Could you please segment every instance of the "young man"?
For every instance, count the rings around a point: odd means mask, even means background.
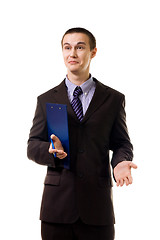
[[[109,155],[109,150],[113,151],[111,163],[113,170],[114,177],[118,186],[128,185],[132,183],[131,168],[136,168],[137,166],[131,162],[133,157],[132,148],[128,134],[126,123],[124,106],[125,102],[124,95],[102,84],[89,73],[91,60],[95,57],[97,51],[95,38],[88,30],[81,28],[75,28],[67,30],[62,39],[62,50],[65,64],[67,68],[67,75],[64,81],[59,85],[38,97],[37,106],[28,142],[28,158],[40,164],[48,166],[42,202],[40,218],[42,222],[42,240],[113,240],[114,238],[114,223],[115,223],[112,199],[112,185]],[[68,170],[62,166],[62,161],[67,155],[58,137],[52,134],[55,150],[48,141],[46,114],[46,102],[63,104],[67,105],[69,131],[70,153],[70,169]],[[56,152],[56,157],[53,156]]]

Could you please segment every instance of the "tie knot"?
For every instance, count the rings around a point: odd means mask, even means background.
[[[76,97],[80,96],[83,92],[81,88],[82,87],[77,86],[74,91],[73,94],[74,97]]]

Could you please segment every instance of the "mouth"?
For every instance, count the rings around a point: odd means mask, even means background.
[[[78,62],[76,61],[69,61],[68,63],[72,65],[78,64]]]

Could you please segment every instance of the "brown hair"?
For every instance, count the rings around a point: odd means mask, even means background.
[[[96,40],[93,34],[89,31],[87,29],[78,27],[79,28],[72,28],[66,31],[62,38],[61,43],[62,47],[63,45],[63,40],[65,36],[65,35],[75,33],[82,33],[86,34],[89,38],[90,48],[90,50],[93,50],[96,46]]]

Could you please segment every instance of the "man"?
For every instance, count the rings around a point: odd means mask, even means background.
[[[96,45],[96,41],[92,33],[85,29],[81,28],[75,28],[67,30],[62,39],[62,50],[65,64],[67,68],[67,75],[65,79],[61,84],[38,97],[37,106],[28,142],[28,158],[40,164],[48,166],[47,174],[44,182],[45,186],[42,201],[40,218],[42,222],[42,240],[98,240],[114,240],[114,223],[115,223],[112,199],[112,184],[109,157],[109,150],[114,151],[111,162],[113,169],[113,174],[118,186],[128,185],[132,183],[131,168],[136,168],[137,166],[131,162],[133,157],[132,148],[128,134],[126,123],[124,106],[125,102],[124,95],[104,85],[90,75],[89,71],[91,61],[96,55],[97,50]],[[46,102],[63,104],[67,105],[69,131],[70,153],[70,169],[65,169],[62,165],[62,161],[67,155],[63,148],[60,139],[53,133],[51,137],[54,143],[55,150],[48,141],[46,114]],[[53,156],[56,152],[56,157]]]

